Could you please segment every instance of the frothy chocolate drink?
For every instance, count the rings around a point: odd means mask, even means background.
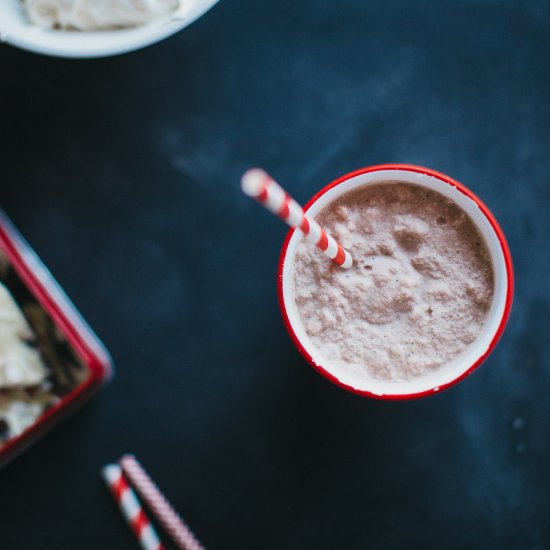
[[[330,204],[316,216],[317,221],[353,254],[354,266],[348,271],[337,266],[303,239],[296,252],[294,278],[296,302],[303,325],[310,338],[332,365],[355,378],[404,381],[419,377],[442,367],[463,352],[476,338],[485,322],[494,292],[494,279],[491,261],[484,240],[467,214],[451,200],[427,188],[399,182],[385,182],[352,191]]]

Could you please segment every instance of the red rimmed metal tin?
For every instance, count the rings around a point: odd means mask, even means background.
[[[72,412],[99,389],[112,376],[112,360],[103,345],[87,324],[47,269],[4,213],[0,210],[0,251],[5,257],[11,268],[32,297],[50,319],[56,329],[87,371],[85,379],[44,412],[36,421],[20,434],[6,441],[0,448],[0,466],[4,465],[31,444],[63,418]]]

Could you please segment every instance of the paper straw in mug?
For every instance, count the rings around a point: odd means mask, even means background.
[[[301,206],[284,191],[277,182],[263,170],[258,168],[254,168],[247,171],[242,177],[241,185],[244,193],[254,198],[265,207],[292,227],[300,229],[307,239],[314,243],[322,252],[337,264],[344,268],[349,268],[354,264],[350,252],[345,249],[314,220],[306,215]]]
[[[146,515],[136,495],[129,485],[119,465],[113,464],[104,467],[102,471],[103,476],[107,484],[138,541],[144,550],[165,550],[158,536]]]
[[[171,505],[135,457],[131,455],[126,455],[121,458],[119,462],[124,472],[146,505],[157,519],[180,550],[204,550],[204,548],[200,543],[186,524]]]

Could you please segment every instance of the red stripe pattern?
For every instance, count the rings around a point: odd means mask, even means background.
[[[308,239],[313,241],[315,245],[337,264],[345,268],[349,268],[354,264],[351,254],[322,229],[315,220],[308,218],[299,204],[286,193],[267,173],[260,169],[251,169],[244,174],[242,182],[243,191],[258,201],[292,227],[299,228]]]
[[[289,205],[290,207],[290,197],[285,193],[284,199],[282,204],[278,212],[278,216],[285,221],[288,219],[290,212]]]
[[[124,472],[149,509],[158,520],[178,548],[182,550],[204,550],[204,548],[183,520],[177,513],[152,480],[137,460],[132,455],[126,455],[120,460],[120,464]]]
[[[319,240],[317,243],[317,245],[322,251],[326,251],[328,247],[328,238],[325,232],[323,231]]]
[[[140,509],[136,517],[131,520],[131,524],[133,529],[136,533],[141,533],[149,524],[147,518],[143,509]]]
[[[121,469],[118,465],[108,465],[103,470],[103,476],[115,499],[138,541],[144,550],[165,550],[134,492],[129,485]]]
[[[121,502],[123,493],[129,488],[125,478],[121,474],[113,484],[111,488],[117,502]]]

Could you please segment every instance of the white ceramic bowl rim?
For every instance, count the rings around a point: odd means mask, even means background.
[[[21,0],[0,0],[0,40],[33,52],[52,56],[72,58],[94,58],[115,55],[139,49],[157,42],[170,36],[189,25],[201,16],[218,2],[218,0],[187,0],[188,6],[181,18],[156,22],[151,24],[124,29],[94,32],[47,30],[41,29],[31,24],[27,17]]]

